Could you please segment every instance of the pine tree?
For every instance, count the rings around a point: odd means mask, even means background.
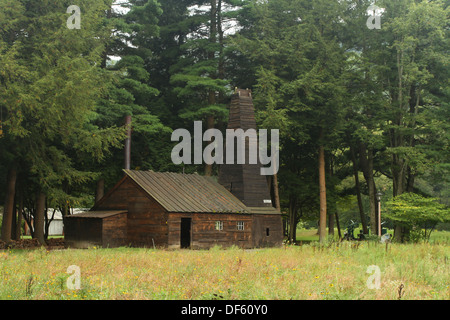
[[[95,105],[105,90],[105,75],[99,67],[103,50],[109,34],[102,27],[103,15],[108,1],[103,2],[86,0],[80,3],[82,15],[82,29],[69,29],[66,22],[69,16],[63,3],[50,3],[46,1],[15,1],[11,2],[16,14],[16,26],[0,30],[0,38],[4,45],[0,59],[14,60],[14,64],[6,63],[0,66],[2,98],[0,105],[4,114],[3,131],[0,148],[8,151],[9,167],[17,164],[20,175],[26,177],[21,183],[26,184],[30,195],[38,194],[35,219],[37,223],[34,235],[40,243],[44,243],[44,228],[40,223],[44,220],[45,198],[67,198],[60,191],[63,185],[78,185],[91,181],[95,175],[75,166],[76,161],[84,156],[101,160],[110,148],[120,143],[121,131],[113,128],[101,129],[93,125],[91,121],[95,116]],[[6,220],[2,229],[12,228]],[[4,240],[9,242],[8,233],[4,232]]]
[[[285,114],[279,119],[288,118],[289,139],[298,142],[299,153],[309,139],[314,142],[317,152],[318,181],[320,198],[320,241],[324,242],[326,235],[326,215],[325,150],[333,146],[329,143],[334,140],[343,115],[342,100],[343,88],[340,77],[344,63],[344,56],[335,37],[339,29],[338,16],[341,9],[339,4],[322,1],[316,1],[313,9],[307,1],[297,1],[281,0],[276,2],[258,3],[251,3],[248,8],[247,18],[253,20],[252,26],[236,37],[235,44],[259,68],[255,96],[260,96],[259,101],[272,116],[274,109],[280,115]]]
[[[122,5],[126,10],[115,8],[111,13],[109,19],[113,25],[112,42],[107,51],[107,56],[116,56],[115,60],[105,63],[106,71],[115,75],[115,81],[109,85],[106,96],[99,105],[96,124],[102,127],[123,125],[125,116],[131,116],[132,125],[131,152],[131,167],[146,170],[168,170],[170,166],[170,145],[163,141],[170,139],[171,128],[161,122],[161,114],[155,103],[162,91],[156,88],[155,83],[157,76],[150,67],[155,56],[153,44],[158,41],[160,29],[158,25],[162,12],[160,4],[156,1],[130,1]],[[124,155],[123,150],[117,150],[101,164],[101,178],[99,182],[99,192],[105,188],[112,187],[123,174]]]
[[[181,101],[183,106],[180,111],[179,116],[190,121],[201,120],[206,122],[206,129],[211,129],[215,127],[217,122],[224,122],[227,115],[227,110],[225,102],[222,98],[227,92],[228,81],[224,79],[221,70],[221,64],[223,60],[223,43],[220,42],[218,32],[221,28],[221,7],[222,1],[210,0],[199,4],[209,8],[204,12],[194,13],[191,19],[196,22],[191,27],[190,33],[186,37],[185,42],[180,46],[183,51],[183,55],[171,69],[171,84],[175,87],[173,91]],[[212,165],[205,164],[205,175],[212,175]]]

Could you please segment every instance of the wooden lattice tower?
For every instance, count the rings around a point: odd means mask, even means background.
[[[237,164],[237,156],[235,151],[234,164],[224,164],[219,167],[219,182],[239,199],[248,207],[271,207],[270,199],[271,199],[267,182],[266,177],[260,174],[261,165],[258,160],[258,164],[249,164],[248,158],[249,150],[249,143],[255,143],[257,146],[257,141],[248,141],[245,146],[245,155],[246,159],[245,164]],[[247,89],[236,89],[236,93],[232,96],[229,113],[229,120],[227,129],[241,129],[245,131],[249,129],[256,129],[255,112],[252,99],[251,91]],[[224,160],[226,157],[226,150],[224,150]]]

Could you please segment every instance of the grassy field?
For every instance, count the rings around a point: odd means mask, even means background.
[[[313,241],[319,241],[319,236],[316,229],[297,229],[297,242],[302,242],[307,243]],[[429,240],[430,243],[443,243],[450,244],[450,231],[433,231]],[[335,229],[334,238],[337,241],[339,238],[337,229]],[[359,234],[360,228],[356,228],[354,232],[354,236],[357,236]],[[388,230],[389,234],[393,235],[393,230]],[[342,234],[343,234],[345,230],[341,230]]]
[[[0,299],[198,299],[343,299],[419,299],[450,300],[450,250],[446,243],[422,244],[391,244],[387,247],[383,244],[372,242],[351,242],[333,243],[320,247],[313,242],[299,246],[251,250],[214,248],[210,250],[166,250],[135,248],[68,250],[12,250],[0,251]],[[78,266],[80,274],[81,289],[69,289],[67,282],[76,276],[67,272],[67,268],[72,265]],[[378,266],[380,280],[378,289],[373,287],[375,275],[372,265]]]

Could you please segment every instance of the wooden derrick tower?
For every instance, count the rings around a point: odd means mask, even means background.
[[[222,185],[244,203],[247,207],[272,207],[270,194],[266,178],[265,176],[260,174],[261,163],[258,156],[256,164],[249,164],[249,145],[255,143],[258,151],[258,142],[246,138],[245,149],[245,159],[244,164],[237,164],[236,140],[235,145],[234,160],[233,164],[222,164],[219,169],[219,175],[218,182]],[[249,129],[256,129],[255,112],[252,99],[251,91],[247,89],[236,89],[235,94],[232,96],[229,113],[229,120],[227,129],[241,129],[245,132]],[[226,159],[226,146],[224,152],[224,159]],[[230,140],[225,143],[230,143]]]

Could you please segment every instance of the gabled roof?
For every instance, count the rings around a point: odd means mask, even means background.
[[[195,174],[183,174],[177,173],[128,170],[124,170],[127,176],[137,184],[149,195],[154,199],[169,212],[214,213],[250,213],[250,210],[237,198],[225,188],[212,178]]]

